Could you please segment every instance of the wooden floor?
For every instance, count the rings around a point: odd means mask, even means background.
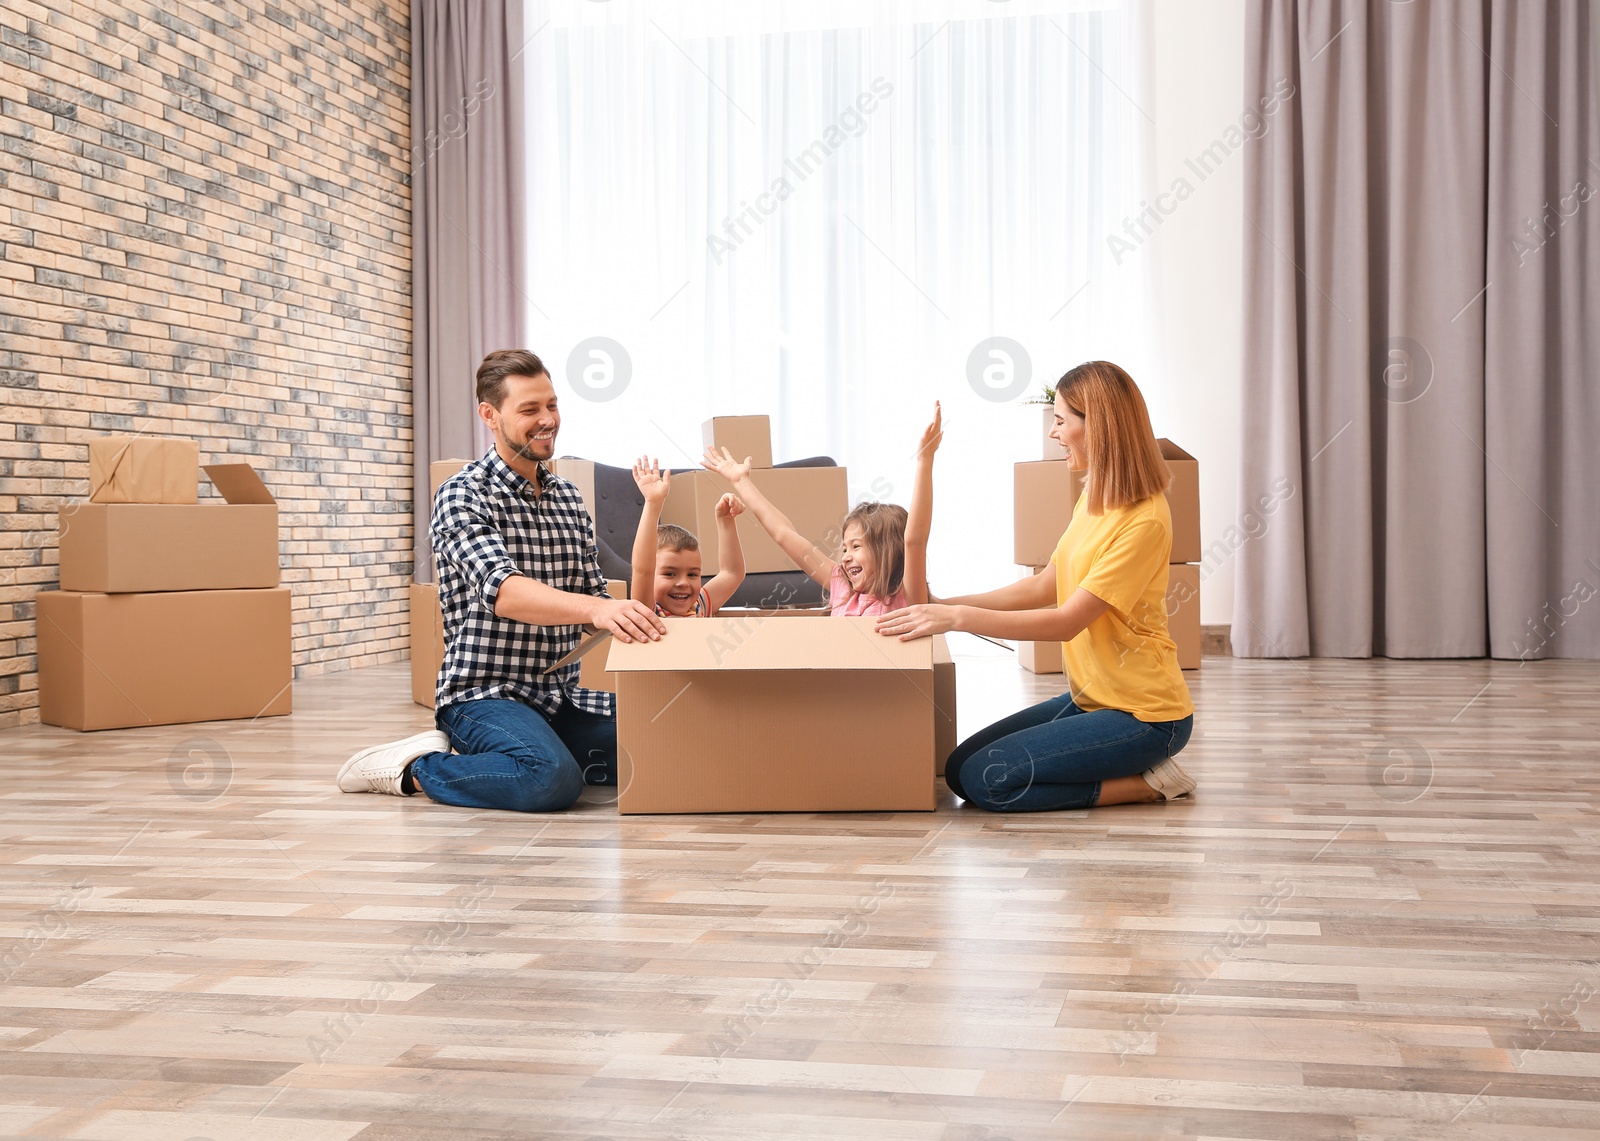
[[[937,814],[619,818],[601,796],[570,814],[534,818],[335,791],[332,774],[356,746],[425,728],[430,715],[409,703],[403,666],[301,681],[292,718],[97,734],[34,727],[0,732],[6,766],[0,966],[0,1136],[169,1141],[617,1138],[977,1141],[1103,1137],[1490,1139],[1600,1137],[1600,663],[1208,661],[1193,683],[1200,714],[1184,762],[1201,782],[1193,802],[1006,818],[942,804]],[[964,731],[1060,686],[1019,672],[1007,652],[964,638],[957,646]]]

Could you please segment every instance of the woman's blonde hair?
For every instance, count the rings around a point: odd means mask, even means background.
[[[846,517],[840,532],[841,538],[853,522],[861,527],[865,544],[874,556],[875,570],[859,589],[859,593],[884,600],[889,599],[902,587],[905,569],[905,538],[908,516],[906,508],[890,503],[865,502],[853,509]]]
[[[1120,367],[1107,361],[1089,361],[1072,368],[1059,380],[1055,392],[1068,408],[1084,418],[1088,456],[1087,509],[1091,515],[1135,504],[1167,489],[1172,477],[1155,438],[1144,399],[1133,379]]]

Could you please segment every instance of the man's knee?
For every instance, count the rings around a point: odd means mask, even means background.
[[[550,759],[536,766],[524,766],[524,775],[508,807],[516,811],[538,813],[562,811],[571,807],[578,801],[584,786],[583,774],[577,763],[569,757]]]

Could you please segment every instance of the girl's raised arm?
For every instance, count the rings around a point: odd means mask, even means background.
[[[936,400],[934,417],[923,433],[918,449],[916,475],[905,533],[905,565],[903,581],[908,603],[922,604],[930,601],[927,577],[927,550],[931,527],[933,500],[933,468],[934,456],[942,439],[942,411]]]

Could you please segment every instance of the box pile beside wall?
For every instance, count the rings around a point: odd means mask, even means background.
[[[198,503],[198,447],[193,441],[139,438],[91,441],[91,501],[61,507],[60,588],[37,595],[40,714],[42,721],[82,731],[287,714],[292,709],[292,606],[289,589],[279,586],[278,505],[249,464],[218,464],[204,469],[224,499],[222,504]]]

